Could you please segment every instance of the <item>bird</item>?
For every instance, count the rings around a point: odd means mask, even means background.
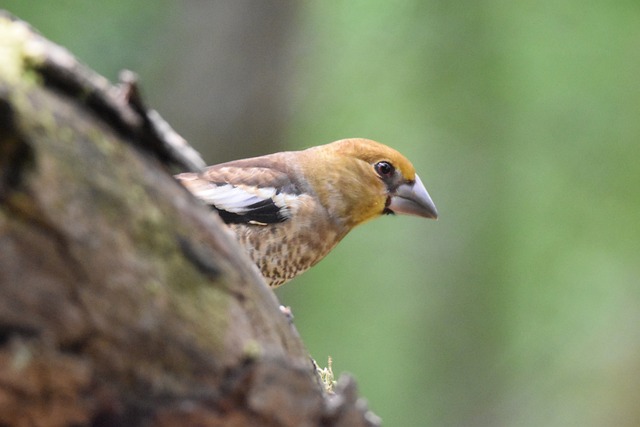
[[[396,150],[373,140],[361,138],[349,138],[299,151],[287,151],[223,163],[207,167],[200,172],[188,172],[175,175],[176,179],[196,197],[213,209],[235,234],[242,247],[257,266],[268,285],[273,288],[280,286],[309,269],[326,256],[354,227],[381,216],[395,214],[437,219],[438,213],[434,203],[410,161]]]

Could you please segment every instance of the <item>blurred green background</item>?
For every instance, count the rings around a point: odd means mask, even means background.
[[[353,372],[372,409],[390,426],[640,426],[640,10],[638,0],[599,2],[569,0],[508,2],[492,0],[332,1],[185,1],[33,2],[3,0],[1,6],[26,20],[113,81],[122,67],[139,72],[148,102],[213,163],[285,149],[296,149],[353,136],[371,137],[396,148],[412,160],[442,214],[438,222],[405,217],[387,217],[357,228],[323,263],[277,292],[283,303],[294,307],[295,323],[313,356],[321,363],[332,355],[336,372]]]

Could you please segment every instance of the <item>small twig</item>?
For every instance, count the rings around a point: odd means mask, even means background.
[[[150,138],[149,143],[154,144],[161,144],[162,150],[168,152],[171,158],[189,171],[198,171],[206,167],[206,164],[198,152],[167,123],[156,110],[148,109],[143,101],[139,86],[137,74],[129,70],[122,70],[119,75],[121,96],[128,104],[143,120],[143,125],[147,131],[147,136]]]

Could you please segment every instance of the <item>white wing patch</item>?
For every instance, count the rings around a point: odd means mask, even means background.
[[[229,184],[218,186],[211,184],[198,189],[197,196],[205,202],[215,206],[220,209],[240,214],[246,212],[248,206],[258,203],[275,194],[275,189],[261,197],[258,195],[241,188]]]
[[[197,189],[196,196],[208,204],[214,205],[217,209],[241,215],[251,212],[256,205],[268,201],[274,204],[279,209],[280,215],[286,218],[290,218],[293,212],[291,210],[297,208],[297,196],[283,193],[278,193],[276,189],[272,187],[259,188],[248,186],[236,186],[229,184],[217,186],[214,184],[208,184]]]

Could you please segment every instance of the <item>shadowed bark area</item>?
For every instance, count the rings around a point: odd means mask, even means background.
[[[117,88],[76,62],[70,54],[34,33],[27,25],[0,13],[0,425],[69,426],[93,425],[222,426],[262,425],[266,426],[375,425],[377,421],[356,394],[352,379],[342,379],[334,396],[324,393],[313,364],[293,326],[281,313],[276,299],[220,220],[175,182],[170,172],[170,165],[193,166],[186,154],[166,140],[166,136],[154,129],[131,85]]]

